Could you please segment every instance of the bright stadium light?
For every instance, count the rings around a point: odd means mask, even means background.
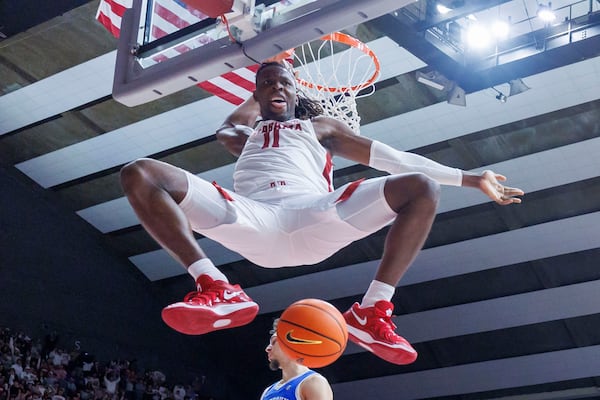
[[[503,21],[495,21],[492,25],[492,32],[494,36],[497,40],[503,40],[507,38],[510,30],[508,23]]]
[[[556,19],[556,15],[554,12],[551,7],[551,2],[549,2],[548,5],[541,4],[538,6],[537,15],[541,20],[547,23],[554,21]]]
[[[442,4],[437,3],[436,8],[439,14],[444,15],[452,11],[452,9],[447,7]]]
[[[467,35],[467,42],[470,47],[476,49],[482,49],[489,46],[491,42],[490,34],[481,24],[475,24],[468,28]]]

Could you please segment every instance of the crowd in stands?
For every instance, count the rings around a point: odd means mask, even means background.
[[[115,360],[103,362],[96,360],[93,355],[75,350],[70,352],[56,347],[58,338],[56,334],[50,334],[43,340],[34,340],[23,332],[14,332],[7,328],[0,328],[0,400],[212,400],[201,392],[205,377],[199,377],[189,384],[168,384],[165,374],[158,370],[141,371],[134,361]]]

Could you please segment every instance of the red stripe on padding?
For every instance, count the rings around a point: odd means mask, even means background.
[[[351,197],[351,196],[362,182],[366,179],[362,178],[349,184],[343,192],[338,198],[336,201],[336,203],[344,201]]]
[[[227,192],[214,181],[212,183],[213,185],[217,190],[226,200],[230,201],[234,201],[234,200]]]

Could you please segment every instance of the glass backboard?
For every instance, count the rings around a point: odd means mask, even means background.
[[[268,0],[261,3],[250,0],[234,0],[232,10],[222,18],[210,18],[189,6],[182,0],[134,0],[132,8],[127,10],[122,18],[113,89],[113,98],[128,106],[134,106],[155,100],[204,81],[253,64],[332,32],[347,28],[396,10],[408,4],[412,0]]]

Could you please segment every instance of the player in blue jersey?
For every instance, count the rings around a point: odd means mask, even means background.
[[[328,400],[333,399],[333,394],[330,385],[325,377],[303,365],[299,364],[294,360],[284,354],[279,345],[276,333],[277,325],[278,320],[275,320],[271,334],[270,341],[265,350],[268,356],[269,366],[273,371],[281,370],[282,378],[265,389],[261,396],[260,400]]]

